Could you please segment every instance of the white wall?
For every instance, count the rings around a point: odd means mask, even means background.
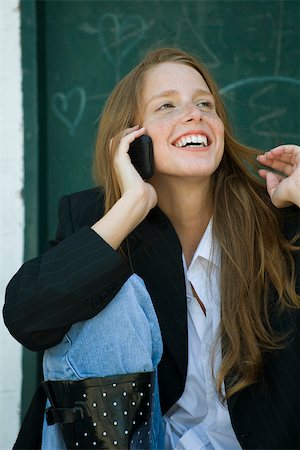
[[[20,35],[20,9],[18,0],[0,0],[0,305],[2,309],[6,284],[22,263],[23,257],[24,207],[22,196],[23,180],[23,132]],[[22,370],[21,361],[22,353],[21,346],[10,336],[5,327],[1,314],[0,325],[0,450],[10,450],[18,432],[20,418]]]

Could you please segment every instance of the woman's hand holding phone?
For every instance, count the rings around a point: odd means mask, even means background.
[[[157,203],[157,195],[153,186],[142,178],[132,163],[128,152],[131,143],[145,133],[145,129],[138,126],[126,129],[121,133],[121,137],[117,136],[111,141],[111,149],[114,153],[113,163],[117,179],[121,193],[121,197],[105,215],[97,222],[92,227],[112,248],[117,249],[130,232],[138,226],[142,222],[149,212]],[[115,149],[112,146],[117,145]]]
[[[157,201],[157,195],[152,185],[146,182],[143,178],[147,178],[153,171],[153,160],[151,168],[148,164],[146,177],[139,169],[142,165],[142,160],[137,158],[137,152],[141,150],[142,152],[146,149],[137,148],[136,143],[145,132],[145,127],[140,128],[136,126],[127,129],[123,132],[118,146],[115,151],[114,162],[114,166],[118,180],[122,196],[129,193],[136,197],[136,201],[140,201],[137,198],[142,197],[146,207],[148,206],[148,211],[156,205]],[[133,160],[133,162],[130,156],[131,153]],[[144,157],[146,154],[144,151]]]

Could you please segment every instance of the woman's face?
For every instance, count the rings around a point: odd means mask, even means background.
[[[146,132],[152,139],[154,148],[155,166],[155,175],[181,176],[208,178],[216,170],[220,163],[224,149],[224,124],[216,113],[214,99],[204,79],[195,69],[183,64],[168,62],[157,65],[146,72],[142,95],[142,110],[140,124],[146,127]]]

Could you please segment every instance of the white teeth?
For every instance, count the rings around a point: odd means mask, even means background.
[[[178,140],[175,144],[176,147],[184,147],[188,144],[197,144],[197,146],[199,146],[206,147],[208,144],[207,137],[199,134],[200,135],[187,135]]]

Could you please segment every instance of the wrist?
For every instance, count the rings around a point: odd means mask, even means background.
[[[139,187],[139,189],[132,189],[125,192],[122,196],[117,203],[119,202],[126,208],[128,208],[128,210],[133,217],[138,219],[140,217],[144,218],[152,207],[155,206],[156,202],[153,202],[153,190],[152,186],[148,185],[145,182],[145,186]]]
[[[102,218],[91,227],[94,231],[102,237],[112,248],[117,249],[123,241],[146,216],[151,208],[145,206],[143,199],[145,195],[141,192],[129,192],[129,191],[124,194]]]

